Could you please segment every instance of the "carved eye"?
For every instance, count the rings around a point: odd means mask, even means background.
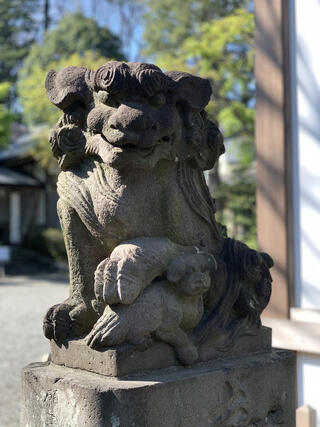
[[[166,101],[166,99],[163,93],[158,93],[149,98],[149,103],[150,101],[151,106],[158,108],[164,105]]]
[[[106,91],[102,90],[100,90],[97,95],[100,102],[111,107],[116,108],[120,105],[119,104],[114,98],[111,94]]]

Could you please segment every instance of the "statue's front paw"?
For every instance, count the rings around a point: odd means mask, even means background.
[[[103,300],[107,305],[120,304],[129,305],[134,302],[141,292],[141,290],[151,282],[152,278],[143,280],[143,265],[140,266],[140,276],[136,270],[137,268],[129,257],[129,260],[116,258],[116,259],[107,258],[100,262],[95,272],[95,292],[96,298]]]
[[[92,326],[97,319],[97,316],[91,307],[83,302],[77,303],[70,303],[67,301],[63,303],[55,305],[49,309],[44,319],[43,326],[44,334],[48,339],[52,339],[58,343],[63,343],[68,336],[77,336],[75,337],[83,336]]]
[[[48,311],[44,319],[43,325],[43,329],[45,337],[49,339],[52,339],[58,343],[62,343],[66,339],[69,332],[71,328],[71,323],[70,312],[74,307],[67,304],[63,303],[52,306]]]
[[[88,346],[95,349],[123,344],[122,343],[126,340],[129,329],[129,319],[125,316],[120,316],[109,307],[107,307],[104,313],[98,320],[91,331],[86,338],[86,342]]]
[[[96,269],[95,274],[95,283],[94,285],[95,295],[98,300],[103,301],[107,304],[117,304],[121,302],[118,292],[117,285],[117,261],[107,258],[100,262],[100,263]]]

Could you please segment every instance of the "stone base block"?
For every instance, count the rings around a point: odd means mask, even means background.
[[[23,370],[22,381],[22,414],[21,425],[31,427],[47,426],[126,427],[166,427],[249,426],[253,427],[272,426],[293,427],[295,423],[295,357],[292,352],[281,350],[274,350],[270,352],[200,364],[189,368],[175,367],[120,379],[51,364],[39,363],[29,365]]]
[[[56,364],[68,367],[81,369],[100,374],[109,376],[122,377],[130,374],[134,374],[144,371],[167,368],[176,365],[180,365],[175,356],[173,347],[163,342],[156,342],[148,349],[142,350],[132,345],[126,344],[117,347],[100,350],[91,349],[81,338],[77,340],[69,340],[63,345],[59,346],[51,339],[51,361]],[[242,355],[262,352],[271,351],[271,329],[266,327],[261,327],[260,329],[256,329],[252,335],[245,335],[238,337],[232,347],[228,351],[228,357],[236,357]],[[198,348],[200,362],[205,362],[225,357],[226,352],[218,352],[216,343],[209,342]]]

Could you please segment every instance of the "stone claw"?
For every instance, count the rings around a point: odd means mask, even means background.
[[[60,304],[55,305],[49,309],[44,319],[43,326],[44,334],[48,339],[52,339],[58,343],[62,343],[71,335],[80,336],[87,332],[88,329],[93,325],[97,318],[97,316],[92,307],[87,305],[84,302],[76,303],[65,302]]]
[[[104,347],[108,347],[117,345],[122,344],[125,340],[129,329],[129,325],[126,319],[121,319],[118,314],[111,310],[110,307],[107,307],[103,315],[100,317],[90,333],[86,336],[86,342],[89,347],[96,349]]]
[[[74,307],[63,303],[55,305],[49,309],[44,319],[43,325],[44,335],[49,339],[53,339],[56,343],[61,343],[65,341],[69,332],[71,328],[71,319],[69,313]]]

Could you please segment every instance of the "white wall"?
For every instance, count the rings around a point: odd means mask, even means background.
[[[317,426],[320,426],[320,358],[314,355],[303,353],[298,353],[297,358],[297,371],[298,393],[298,408],[306,404],[307,404],[317,410]]]
[[[320,0],[290,0],[293,25],[292,43],[293,49],[292,75],[293,105],[297,119],[293,124],[293,130],[295,146],[295,154],[293,167],[295,182],[295,192],[296,248],[296,305],[300,307],[320,309],[320,47],[319,43],[320,37]]]
[[[291,39],[292,56],[291,62],[292,105],[293,121],[293,175],[294,197],[295,283],[295,306],[303,308],[308,308],[320,310],[320,0],[288,0],[290,7]],[[320,424],[320,355],[311,355],[299,353],[297,358],[298,402],[299,406],[307,404],[317,410],[318,427]]]

